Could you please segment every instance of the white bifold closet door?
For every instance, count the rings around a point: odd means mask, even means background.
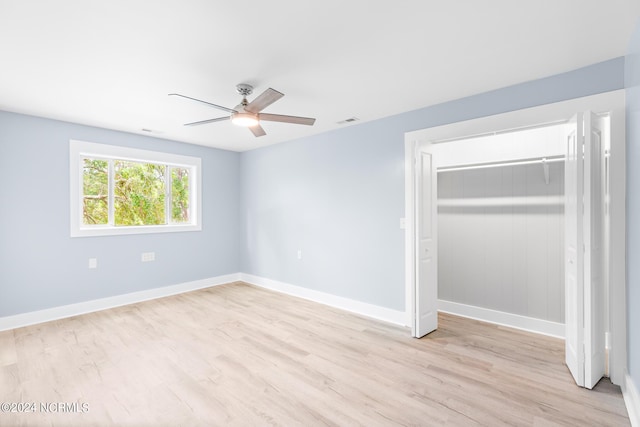
[[[604,257],[602,248],[604,231],[602,173],[601,166],[603,161],[602,126],[601,119],[590,112],[576,114],[569,122],[566,138],[565,183],[565,293],[565,335],[565,355],[566,363],[577,384],[582,387],[593,388],[605,373],[605,357],[603,300],[604,292],[603,273]]]
[[[415,303],[415,318],[412,324],[412,336],[421,337],[437,329],[438,321],[437,311],[438,307],[437,290],[438,279],[437,216],[437,173],[432,144],[418,143],[416,149],[415,181],[416,201],[415,228],[416,236],[415,243],[416,265],[416,282],[414,299]]]

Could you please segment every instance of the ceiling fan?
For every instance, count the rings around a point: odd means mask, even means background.
[[[237,92],[242,96],[242,102],[233,108],[228,108],[181,94],[173,93],[168,96],[176,96],[199,102],[230,113],[230,115],[222,117],[193,122],[184,124],[187,126],[194,126],[228,120],[237,125],[249,128],[256,138],[267,134],[259,123],[262,121],[268,121],[307,125],[312,126],[315,122],[315,118],[311,118],[276,114],[261,113],[261,111],[284,96],[284,94],[276,90],[269,88],[249,103],[246,97],[253,93],[253,87],[248,84],[238,84],[236,87]]]

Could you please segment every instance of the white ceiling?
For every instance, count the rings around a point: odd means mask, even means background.
[[[136,133],[147,134],[175,140],[238,151],[269,145],[342,127],[337,122],[355,116],[360,123],[563,72],[624,55],[640,10],[639,0],[483,0],[404,0],[400,1],[342,0],[303,1],[297,0],[241,1],[185,0],[0,0],[0,109]],[[234,90],[237,82],[255,85],[254,96],[271,86],[287,95],[264,112],[317,117],[314,127],[269,122],[262,124],[268,135],[256,139],[249,131],[226,122],[186,128],[183,123],[226,115],[222,111],[166,95],[176,92],[233,108],[241,99]]]

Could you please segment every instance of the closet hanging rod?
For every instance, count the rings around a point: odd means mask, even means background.
[[[514,161],[508,161],[492,162],[473,164],[461,166],[451,166],[438,168],[438,172],[443,172],[467,170],[489,168],[495,167],[512,166],[532,164],[546,164],[556,162],[561,162],[565,160],[565,156],[560,155],[558,156],[552,156],[540,158],[518,160]]]

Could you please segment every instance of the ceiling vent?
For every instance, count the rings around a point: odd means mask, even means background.
[[[356,117],[353,117],[337,122],[337,124],[345,124],[354,122],[360,120]]]
[[[140,130],[145,133],[154,134],[162,134],[163,132],[164,131],[158,130],[147,128],[141,128]]]

